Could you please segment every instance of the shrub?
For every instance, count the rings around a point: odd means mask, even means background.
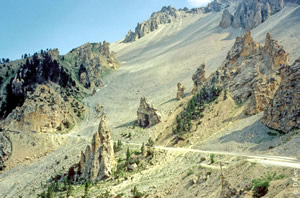
[[[150,147],[153,147],[154,146],[154,142],[152,138],[151,137],[148,139],[148,143],[146,145]]]
[[[189,169],[187,173],[187,177],[195,173],[194,172],[192,169],[191,169]]]
[[[210,158],[211,164],[215,163],[214,157],[215,159],[215,154],[211,153],[213,154],[210,154]]]
[[[269,173],[268,173],[264,176],[263,176],[260,178],[252,180],[253,188],[253,196],[257,198],[262,197],[267,194],[268,190],[269,185],[270,187],[270,183],[272,180],[276,180],[284,178],[284,175],[277,176],[276,173],[271,174]]]
[[[144,155],[145,151],[145,149],[144,142],[141,147],[141,154]]]
[[[138,191],[137,187],[135,186],[131,191],[132,194],[134,198],[141,198],[145,195],[143,193]]]

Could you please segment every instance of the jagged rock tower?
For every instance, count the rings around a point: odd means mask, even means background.
[[[196,71],[192,77],[192,79],[194,83],[194,87],[192,91],[192,94],[195,94],[204,83],[205,81],[205,64],[203,64],[199,66]]]
[[[148,103],[148,102],[145,97],[142,97],[140,101],[140,105],[138,109],[137,114],[138,125],[144,128],[152,126],[160,122],[161,122],[161,116],[156,108],[154,108],[152,104]]]
[[[178,90],[177,91],[177,97],[176,95],[177,100],[180,100],[184,98],[184,93],[185,87],[180,83],[178,83],[177,86]]]
[[[101,119],[98,130],[93,136],[92,145],[88,145],[86,149],[85,153],[81,152],[80,167],[81,177],[93,182],[108,178],[112,175],[112,171],[116,163],[114,154],[113,145],[113,141],[111,136],[111,132],[106,126],[106,116],[104,115]]]

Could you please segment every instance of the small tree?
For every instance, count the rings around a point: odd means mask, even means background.
[[[88,196],[88,192],[90,185],[89,181],[87,180],[86,179],[85,187],[85,191],[84,198],[87,198]]]
[[[144,142],[141,147],[141,154],[144,155],[145,151],[145,149]]]
[[[54,187],[54,191],[57,192],[59,191],[59,184],[57,180],[56,179]]]
[[[71,196],[72,194],[72,186],[70,182],[68,184],[67,193],[67,197]]]
[[[148,140],[147,146],[152,147],[154,144],[154,142],[152,138],[150,136]]]
[[[130,147],[127,147],[126,158],[126,162],[128,163],[130,159],[131,155],[129,148]]]
[[[52,186],[49,186],[48,189],[47,194],[47,198],[53,198],[54,197],[53,194],[53,190]]]
[[[211,164],[215,163],[214,157],[215,159],[215,154],[211,153],[213,154],[210,154],[210,158]]]

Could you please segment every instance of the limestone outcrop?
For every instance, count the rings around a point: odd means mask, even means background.
[[[99,118],[103,116],[104,114],[104,108],[101,104],[97,104],[95,108],[97,114],[97,118],[98,116]]]
[[[203,64],[199,66],[194,74],[193,73],[192,79],[194,83],[194,88],[193,86],[192,94],[195,94],[199,89],[205,82],[205,64]]]
[[[185,90],[184,86],[180,83],[178,83],[177,86],[177,97],[176,95],[177,100],[180,100],[184,98],[184,90]]]
[[[126,37],[123,42],[127,43],[130,42],[134,41],[157,29],[158,29],[159,25],[169,23],[175,18],[179,16],[179,15],[178,11],[174,8],[170,6],[166,7],[165,5],[159,12],[155,12],[151,15],[150,19],[141,23],[138,23],[136,28],[134,32],[130,30],[126,36]]]
[[[148,103],[148,102],[145,97],[142,97],[140,101],[140,105],[137,111],[137,117],[138,125],[144,128],[153,126],[154,125],[160,122],[161,122],[161,116],[156,108],[154,108],[152,104]]]
[[[0,171],[4,169],[5,167],[5,161],[8,160],[9,156],[11,155],[12,149],[12,145],[10,140],[8,136],[7,137],[4,131],[0,131]]]
[[[267,34],[265,44],[260,44],[253,41],[250,31],[247,31],[243,37],[237,37],[234,45],[228,53],[227,57],[221,69],[211,76],[207,84],[216,86],[220,86],[228,90],[230,94],[238,103],[242,103],[248,100],[248,106],[246,113],[251,114],[255,114],[262,111],[267,107],[268,107],[281,81],[280,72],[280,68],[286,68],[289,63],[289,55],[277,41],[273,40],[270,34]]]
[[[281,72],[282,80],[280,86],[271,102],[270,107],[265,110],[264,115],[263,122],[269,127],[286,133],[295,128],[300,128],[300,68],[300,57],[292,66],[282,69]]]
[[[234,14],[230,14],[228,10],[224,10],[222,19],[220,23],[220,27],[225,28],[227,28],[231,26],[234,28],[244,28],[248,30],[250,30],[256,27],[265,21],[272,15],[278,12],[283,9],[284,5],[284,0],[244,0],[240,2]]]
[[[229,9],[225,9],[223,12],[222,19],[220,23],[220,27],[224,28],[224,29],[229,27],[231,26],[233,21],[233,17],[228,10]]]
[[[113,147],[113,141],[111,136],[111,132],[106,126],[106,116],[102,116],[99,126],[98,131],[94,135],[92,140],[92,144],[87,146],[86,151],[81,153],[81,158],[79,164],[79,169],[81,173],[81,177],[90,181],[91,182],[96,182],[110,177],[114,168],[116,164],[115,159]]]
[[[220,11],[229,5],[230,5],[230,1],[228,0],[214,0],[205,7],[188,9],[189,8],[180,9],[176,10],[176,9],[170,6],[166,7],[165,5],[159,12],[154,12],[148,20],[141,23],[138,23],[134,31],[130,30],[123,41],[125,43],[129,43],[137,40],[143,37],[149,33],[154,31],[158,29],[160,25],[164,24],[168,24],[171,23],[176,20],[191,14],[195,14],[213,12],[218,12]]]
[[[118,63],[115,57],[115,52],[110,52],[109,43],[105,41],[102,43],[87,43],[75,49],[68,53],[65,57],[72,60],[72,64],[74,64],[75,68],[79,69],[78,72],[78,78],[80,82],[84,87],[89,88],[101,87],[104,85],[101,78],[102,73],[105,68],[115,69],[118,67]]]
[[[70,130],[75,124],[75,123],[79,122],[85,110],[84,106],[75,99],[71,97],[69,97],[62,91],[60,87],[52,83],[49,83],[45,85],[38,85],[33,93],[28,92],[25,100],[22,106],[19,106],[14,109],[0,125],[5,129],[10,129],[22,131],[35,132],[49,133],[60,132],[66,132]]]

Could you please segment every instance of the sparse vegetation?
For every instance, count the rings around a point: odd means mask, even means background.
[[[114,146],[113,149],[114,147],[114,152],[119,152],[122,148],[123,144],[122,144],[121,140],[116,141],[118,142],[114,142]]]
[[[153,147],[154,146],[154,142],[152,138],[150,136],[146,145],[150,147]]]
[[[144,195],[142,192],[138,191],[137,187],[135,185],[134,187],[131,191],[131,192],[133,196],[133,198],[142,198]]]
[[[187,105],[184,109],[176,118],[176,126],[177,127],[173,128],[173,133],[181,136],[186,132],[187,132],[191,131],[192,127],[192,120],[194,120],[199,119],[203,117],[203,114],[202,114],[205,109],[205,104],[209,103],[217,99],[217,98],[220,94],[222,90],[219,88],[215,88],[214,86],[212,87],[207,89],[205,87],[201,89],[199,93],[198,93],[189,101]]]
[[[270,174],[272,173],[267,173],[267,174],[261,177],[262,178],[255,179],[252,181],[253,187],[254,197],[258,198],[261,197],[262,197],[267,194],[269,186],[270,186],[270,182],[273,180],[277,180],[285,178],[284,177],[284,175],[279,175],[278,177],[276,173]]]
[[[187,177],[195,173],[194,172],[192,169],[191,169],[189,169],[187,173]]]

